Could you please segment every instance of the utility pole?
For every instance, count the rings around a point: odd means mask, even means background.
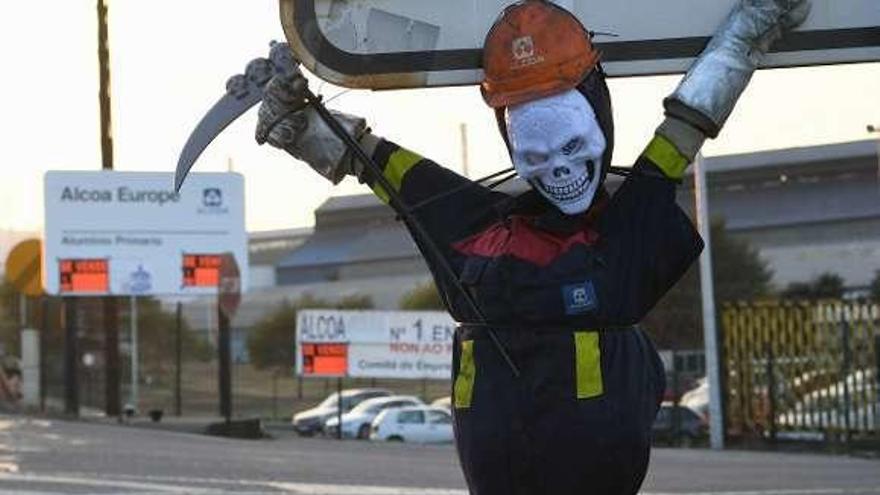
[[[179,300],[176,305],[176,321],[175,344],[175,377],[174,400],[174,412],[176,416],[182,416],[182,304]]]
[[[130,351],[131,355],[130,390],[130,394],[129,403],[136,413],[139,411],[139,355],[138,314],[138,309],[137,298],[134,294],[129,297],[130,307],[130,328],[131,342]]]
[[[66,414],[74,417],[79,415],[79,395],[78,370],[79,364],[78,353],[78,322],[77,297],[65,297],[63,301],[64,307],[64,323],[65,341],[64,378],[65,392],[64,409]]]
[[[227,424],[231,421],[232,411],[231,363],[230,326],[230,319],[218,305],[218,383],[220,404],[219,405],[219,412]]]
[[[108,12],[106,0],[97,0],[99,81],[100,130],[102,170],[112,171],[114,167],[113,152],[110,85],[109,51],[108,42]],[[120,415],[120,376],[117,299],[112,296],[102,297],[105,364],[105,413],[110,417]]]

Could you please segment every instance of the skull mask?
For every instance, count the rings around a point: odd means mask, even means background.
[[[606,140],[593,108],[584,96],[575,89],[548,97],[510,107],[505,110],[506,126],[511,147],[514,166],[519,176],[526,180],[543,196],[565,214],[572,215],[587,211],[602,179],[602,161],[606,146]]]

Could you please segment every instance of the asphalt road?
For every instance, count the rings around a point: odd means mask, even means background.
[[[272,440],[246,441],[120,425],[30,419],[13,416],[0,416],[0,494],[40,495],[54,493],[283,493],[309,495],[466,495],[452,446],[429,446],[297,438],[283,433]],[[821,455],[742,452],[714,452],[698,449],[656,449],[643,494],[650,495],[668,494],[733,495],[797,495],[880,494],[880,461],[876,460]]]

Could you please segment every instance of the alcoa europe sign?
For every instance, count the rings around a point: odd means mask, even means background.
[[[196,173],[180,192],[174,192],[172,173],[158,173],[85,171],[81,172],[48,172],[45,177],[44,287],[47,293],[66,296],[89,295],[206,294],[217,293],[221,257],[224,252],[232,252],[242,272],[242,280],[247,280],[246,234],[244,227],[244,193],[243,176],[233,173]]]

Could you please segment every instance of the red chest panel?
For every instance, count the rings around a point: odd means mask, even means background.
[[[572,234],[561,235],[536,228],[526,217],[512,216],[506,224],[500,222],[491,226],[482,232],[453,245],[454,249],[465,255],[474,255],[495,258],[507,255],[545,267],[576,245],[594,245],[599,239],[598,233],[588,227],[583,228]]]

